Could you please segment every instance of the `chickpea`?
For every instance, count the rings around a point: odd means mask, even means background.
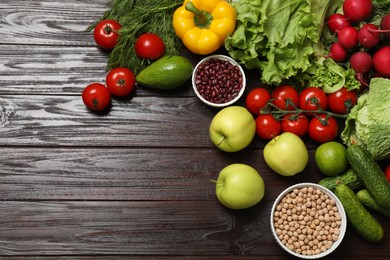
[[[277,206],[274,216],[274,225],[277,229],[276,234],[285,246],[296,253],[310,255],[318,254],[331,248],[333,243],[338,240],[341,223],[341,216],[338,211],[335,201],[325,194],[319,189],[311,187],[305,187],[301,188],[297,188],[283,197]]]

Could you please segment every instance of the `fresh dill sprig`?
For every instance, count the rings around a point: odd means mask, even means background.
[[[109,19],[118,21],[122,26],[118,33],[118,41],[116,45],[109,55],[107,63],[107,70],[117,67],[125,67],[130,69],[136,74],[152,62],[151,61],[138,58],[135,53],[134,46],[136,39],[142,34],[148,32],[154,33],[160,36],[164,42],[165,46],[165,55],[178,55],[180,50],[183,46],[181,41],[175,34],[172,24],[173,13],[183,2],[183,0],[113,0],[110,5],[110,9],[106,11],[100,19],[89,26],[87,30],[91,32],[98,22],[102,20]]]

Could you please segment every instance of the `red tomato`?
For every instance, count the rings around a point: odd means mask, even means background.
[[[320,108],[324,110],[326,110],[328,106],[328,99],[326,93],[320,88],[312,87],[308,87],[303,90],[300,94],[299,103],[299,107],[303,110],[317,110]],[[314,114],[310,113],[306,114],[311,116]]]
[[[150,59],[154,60],[159,58],[162,57],[165,51],[165,46],[163,41],[158,35],[151,33],[146,33],[144,34],[143,34],[137,39],[135,43],[135,47],[136,55],[141,58],[146,59]]]
[[[134,89],[135,87],[135,83],[136,81],[134,73],[129,69],[125,68],[114,68],[108,72],[106,76],[106,84],[112,95],[121,97],[129,95]]]
[[[266,105],[268,101],[271,97],[270,93],[264,88],[262,88],[258,87],[251,90],[248,94],[246,98],[246,107],[252,114],[257,116],[260,114],[260,110]]]
[[[83,90],[82,95],[82,99],[85,105],[90,109],[96,111],[101,111],[105,109],[109,104],[111,100],[111,96],[110,92],[107,87],[100,83],[91,83]]]
[[[388,181],[390,182],[390,162],[385,169],[385,175]]]
[[[326,115],[324,114],[320,114],[315,116],[310,120],[309,125],[308,133],[310,138],[314,141],[318,143],[323,143],[334,140],[336,137],[338,133],[338,125],[336,120],[332,117],[331,116],[326,119]]]
[[[339,90],[333,93],[328,94],[328,104],[330,111],[331,111],[338,114],[344,114],[348,113],[353,106],[357,103],[357,95],[356,91],[353,90],[349,91],[344,87]]]
[[[271,97],[273,100],[273,104],[274,104],[281,109],[293,110],[294,109],[293,105],[295,105],[295,107],[298,107],[299,103],[299,95],[296,89],[293,87],[289,85],[281,85],[274,89],[272,93]],[[287,107],[287,103],[288,101],[288,105]]]
[[[261,138],[265,140],[267,140],[271,139],[275,137],[281,133],[281,125],[280,121],[276,120],[272,114],[260,114],[256,119],[256,134]]]
[[[295,134],[299,136],[299,137],[303,137],[307,133],[309,125],[309,121],[307,117],[307,116],[302,113],[298,114],[288,114],[284,116],[281,122],[282,131],[285,132],[290,132]]]
[[[119,23],[114,20],[103,20],[97,24],[94,29],[94,37],[95,41],[98,45],[100,47],[104,49],[109,49],[107,50],[113,49],[116,44],[116,43],[118,37],[118,33],[117,33],[121,27]]]

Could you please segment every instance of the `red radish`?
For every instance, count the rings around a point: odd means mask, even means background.
[[[350,23],[355,24],[368,19],[371,17],[373,10],[372,0],[344,0],[343,5],[343,12],[345,16]]]
[[[346,60],[348,54],[347,50],[342,47],[338,42],[334,43],[330,46],[330,48],[329,57],[333,59],[336,62],[342,62]]]
[[[385,37],[389,39],[390,39],[390,13],[388,14],[383,17],[382,17],[380,26],[382,31],[383,30],[386,32],[382,32],[384,36]]]
[[[335,13],[331,15],[330,15],[327,21],[327,23],[329,30],[333,33],[337,33],[343,28],[351,26],[343,14]]]
[[[340,45],[344,48],[348,50],[355,48],[358,44],[358,33],[356,29],[354,27],[350,26],[350,27],[343,28],[339,33],[338,36],[338,41]]]
[[[384,46],[375,52],[373,56],[373,65],[376,71],[380,74],[385,77],[390,78],[390,46]]]
[[[375,46],[380,42],[381,38],[381,33],[378,31],[379,29],[376,25],[367,23],[363,25],[358,32],[358,40],[361,45],[365,48],[371,48]]]
[[[371,55],[366,52],[360,51],[358,51],[351,55],[350,62],[350,64],[352,68],[356,73],[360,74],[364,74],[370,71],[372,67],[373,63]]]

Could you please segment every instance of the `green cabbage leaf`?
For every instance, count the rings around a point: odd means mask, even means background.
[[[345,123],[345,127],[341,134],[341,138],[346,145],[357,143],[365,145],[367,149],[371,154],[375,160],[390,159],[390,80],[383,78],[372,78],[370,84],[369,91],[361,95],[358,99],[357,104],[353,107],[348,115]]]

